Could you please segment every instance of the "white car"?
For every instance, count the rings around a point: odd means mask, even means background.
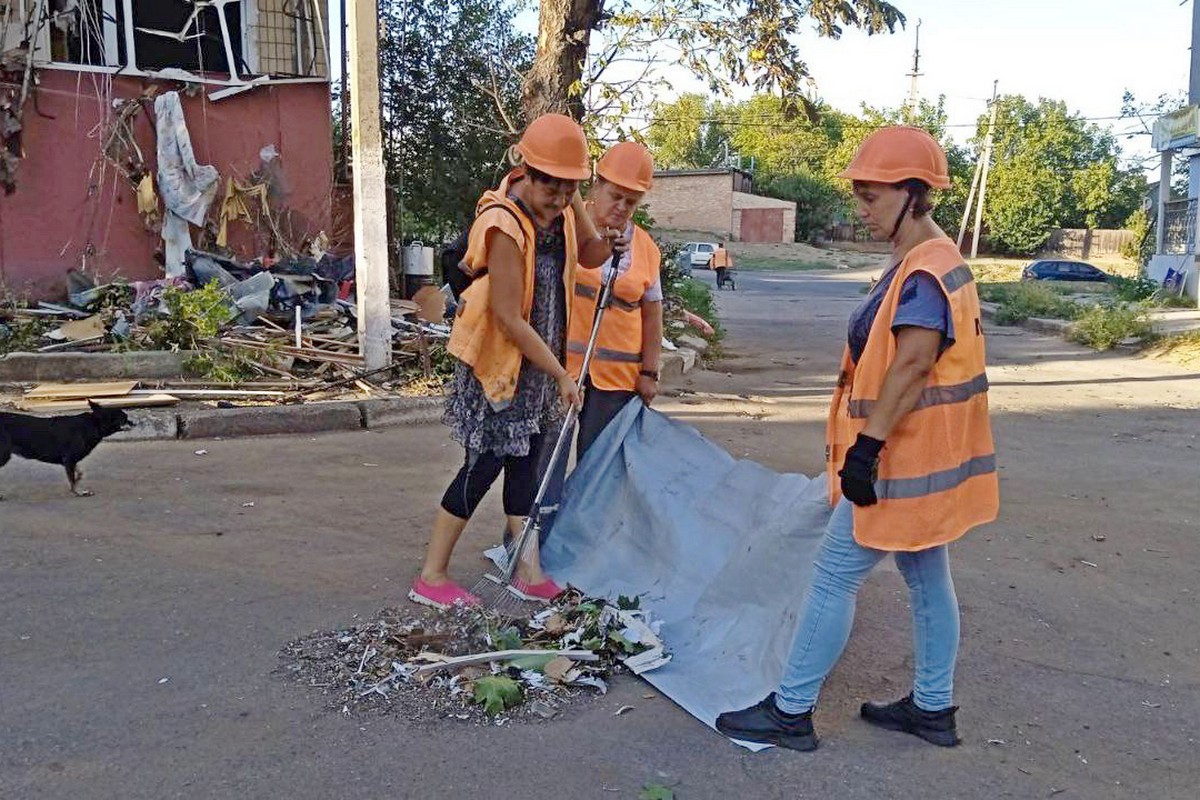
[[[690,258],[690,265],[694,268],[708,269],[713,255],[718,248],[718,244],[709,242],[689,242],[685,244],[683,251],[688,253]]]

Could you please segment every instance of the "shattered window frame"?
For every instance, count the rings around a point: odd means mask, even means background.
[[[262,83],[325,83],[329,82],[328,31],[321,0],[201,0],[198,17],[205,20],[211,37],[214,25],[223,57],[217,67],[227,67],[232,56],[233,69],[226,71],[188,69],[196,62],[148,68],[137,58],[147,36],[162,35],[138,30],[133,0],[45,0],[47,18],[35,38],[35,63],[38,68],[156,78],[185,79],[191,82],[244,88]],[[12,6],[3,35],[4,49],[20,45],[26,18],[40,0],[0,0],[1,5]],[[79,33],[73,39],[69,32],[72,27],[79,28],[82,14],[90,14],[102,31],[89,45]],[[190,21],[179,36],[187,36],[198,27]],[[226,25],[221,25],[221,9],[225,10]],[[189,0],[173,0],[184,8]],[[294,67],[290,70],[280,68],[286,63]]]

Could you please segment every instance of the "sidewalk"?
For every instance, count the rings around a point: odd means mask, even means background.
[[[225,439],[249,436],[344,431],[365,429],[376,430],[395,426],[438,422],[443,414],[444,396],[434,395],[317,402],[293,405],[216,407],[198,402],[183,402],[174,407],[131,409],[127,411],[134,428],[111,437],[111,441],[140,441],[186,439]],[[678,350],[663,353],[661,366],[664,383],[680,378],[695,366],[700,356],[696,349],[681,343]],[[37,354],[19,354],[39,381],[55,382],[77,380],[81,375],[57,368],[61,360],[40,361]],[[120,375],[109,375],[92,367],[84,373],[91,379],[117,377],[140,378],[162,378],[161,374],[149,376],[130,374],[122,363]],[[15,399],[23,390],[14,382],[0,388],[0,404]],[[78,365],[79,357],[75,356],[70,368]]]

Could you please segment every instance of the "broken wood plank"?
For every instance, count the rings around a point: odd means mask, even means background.
[[[26,392],[25,398],[32,399],[81,399],[101,397],[121,396],[129,394],[138,386],[138,381],[111,381],[107,382],[77,383],[72,384],[54,383],[46,383],[38,384]]]
[[[418,676],[431,674],[442,670],[468,666],[496,661],[505,661],[524,656],[539,656],[562,657],[576,661],[583,661],[590,662],[599,660],[599,655],[589,650],[554,650],[521,649],[517,650],[507,650],[456,657],[445,661],[419,667],[414,674]]]
[[[178,404],[180,399],[163,393],[145,396],[103,397],[94,398],[93,402],[102,407],[120,409],[172,406]],[[21,398],[14,404],[16,408],[26,411],[46,412],[59,411],[77,411],[86,410],[90,407],[88,399],[49,400]]]

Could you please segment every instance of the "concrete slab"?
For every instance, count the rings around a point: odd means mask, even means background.
[[[262,407],[244,407],[228,409],[198,409],[179,412],[179,437],[188,439],[211,438],[232,438],[248,436],[356,430],[363,427],[362,412],[355,403],[339,402],[296,406]]]
[[[185,362],[194,355],[190,352],[146,351],[118,353],[11,353],[0,358],[0,382],[62,382],[82,380],[102,380],[124,378],[174,378],[186,375]]]

